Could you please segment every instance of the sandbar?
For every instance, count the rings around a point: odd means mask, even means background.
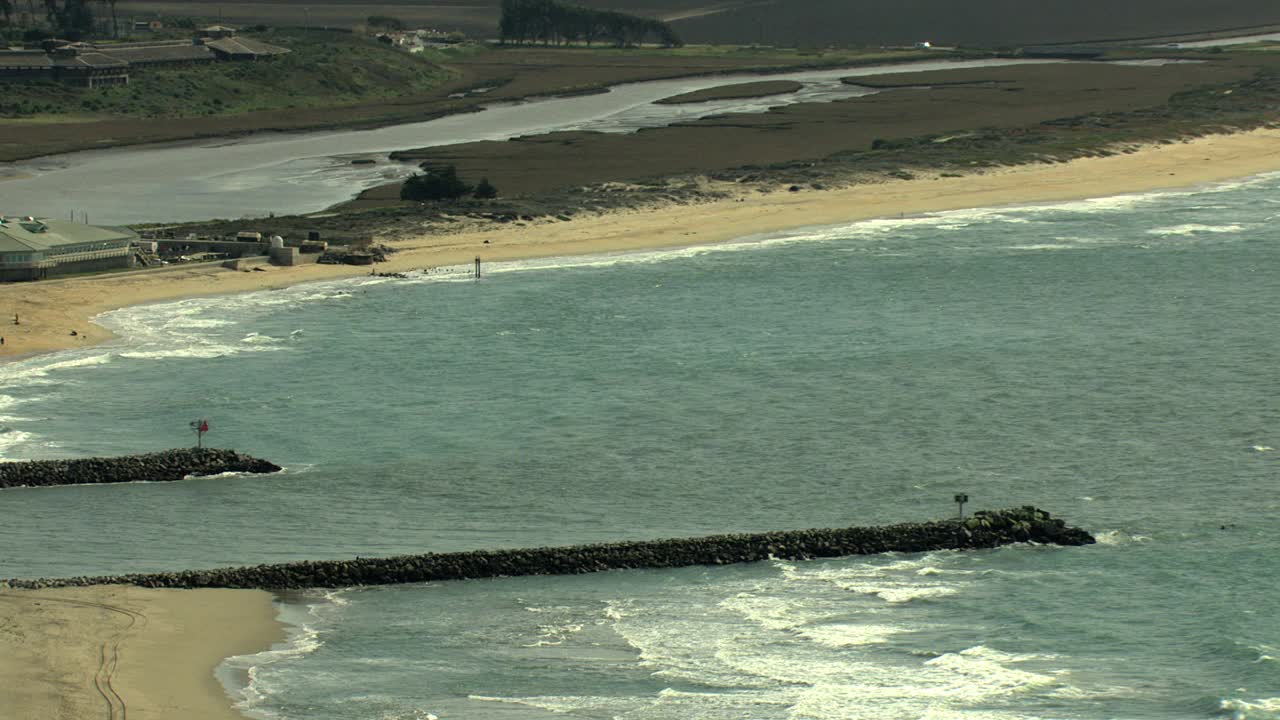
[[[0,718],[59,718],[63,720],[97,720],[108,717],[135,720],[244,720],[234,708],[213,671],[227,657],[264,651],[286,635],[276,618],[272,595],[264,591],[211,589],[191,590],[154,590],[123,585],[37,590],[0,590]]]

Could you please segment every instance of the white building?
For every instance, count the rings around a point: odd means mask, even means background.
[[[130,245],[138,236],[128,229],[101,227],[45,218],[0,216],[0,281],[17,281],[36,280],[52,276],[133,267],[135,251]]]

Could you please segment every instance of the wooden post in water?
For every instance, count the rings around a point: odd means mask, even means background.
[[[475,268],[474,273],[475,279],[479,280],[481,276],[481,257],[476,255],[475,260]]]

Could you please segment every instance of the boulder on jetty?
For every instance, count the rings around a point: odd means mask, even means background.
[[[880,553],[990,548],[1021,542],[1075,546],[1095,543],[1095,539],[1085,530],[1068,526],[1033,506],[975,513],[969,521],[948,520],[877,527],[790,531],[544,548],[461,552],[347,560],[315,561],[233,568],[111,576],[6,581],[8,586],[18,588],[126,584],[157,588],[248,588],[272,590],[390,584],[512,576],[574,574],[620,569],[661,568],[755,562],[772,558],[794,560]]]
[[[0,488],[129,482],[146,481],[151,482],[174,481],[195,475],[213,475],[227,472],[268,473],[279,472],[282,468],[268,461],[256,458],[227,449],[189,448],[120,457],[25,461],[0,464]]]

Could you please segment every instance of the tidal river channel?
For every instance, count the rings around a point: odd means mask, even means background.
[[[797,72],[768,76],[804,82],[804,89],[787,95],[662,106],[653,101],[692,91],[729,84],[759,81],[759,75],[697,77],[626,84],[597,95],[494,104],[483,111],[373,129],[287,134],[272,133],[242,138],[88,151],[0,164],[0,213],[86,218],[93,224],[168,222],[315,212],[352,198],[365,189],[410,175],[415,166],[385,159],[391,151],[565,131],[630,132],[723,113],[760,113],[777,106],[806,102],[826,102],[871,94],[876,90],[840,82],[846,77],[1047,62],[1043,60],[942,61]],[[351,164],[357,158],[378,160],[373,164]]]

